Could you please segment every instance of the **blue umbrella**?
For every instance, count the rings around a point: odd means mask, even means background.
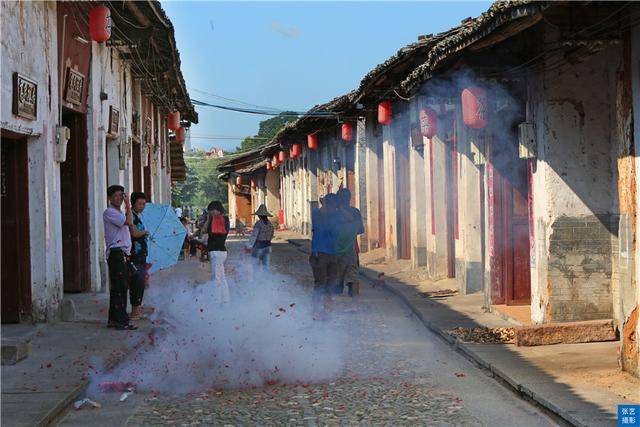
[[[141,217],[143,224],[150,234],[148,238],[148,250],[147,263],[151,264],[149,274],[176,264],[187,233],[186,229],[179,220],[171,206],[161,204],[147,203]]]

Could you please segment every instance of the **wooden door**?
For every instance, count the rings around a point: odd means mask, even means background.
[[[88,173],[86,115],[65,111],[63,115],[63,125],[70,128],[71,138],[68,143],[66,161],[60,164],[61,198],[62,235],[64,292],[81,292],[89,289],[89,240],[88,217]]]
[[[528,185],[527,162],[518,158],[517,148],[515,140],[510,144],[496,145],[493,150],[494,156],[492,160],[493,222],[494,234],[493,238],[494,246],[493,250],[494,256],[492,272],[492,300],[494,304],[525,305],[530,303],[531,284],[530,269],[529,223],[528,216]]]
[[[31,277],[29,228],[28,175],[27,144],[26,138],[18,139],[3,138],[1,140],[1,213],[2,217],[1,226],[1,269],[1,310],[0,315],[2,323],[19,323],[21,314],[31,314]]]
[[[401,136],[396,140],[400,142],[396,147],[397,158],[396,171],[396,203],[398,239],[398,259],[411,259],[410,209],[411,204],[410,195],[410,172],[407,141]]]
[[[252,221],[251,200],[250,195],[246,194],[242,194],[238,193],[236,196],[236,218],[244,224],[249,227],[252,225]]]
[[[153,201],[152,187],[151,178],[151,167],[150,165],[151,163],[149,159],[149,166],[144,167],[144,194],[145,192],[147,202],[149,202]]]
[[[446,215],[445,222],[445,231],[447,259],[447,278],[455,278],[455,198],[456,192],[454,191],[455,175],[455,170],[454,166],[455,162],[455,153],[453,149],[453,142],[452,133],[447,135],[444,146],[445,148],[445,160],[444,164],[445,174],[445,211]],[[453,120],[447,120],[448,125],[453,125]]]
[[[384,153],[381,140],[378,140],[377,145],[378,151],[377,156],[378,163],[377,167],[378,175],[378,215],[379,245],[380,249],[386,247],[386,233],[385,226],[386,228],[385,207],[385,182]]]
[[[132,153],[133,157],[133,191],[138,192],[143,191],[142,182],[142,166],[141,147],[141,143],[133,143],[133,149]],[[150,197],[150,194],[145,196]]]

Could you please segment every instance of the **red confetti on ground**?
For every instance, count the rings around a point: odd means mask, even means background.
[[[200,312],[203,312],[205,310],[202,308],[200,308]]]
[[[466,375],[462,372],[456,372],[453,374],[457,377],[465,377]]]
[[[279,307],[278,310],[282,312],[286,312],[286,309],[282,308],[284,307]]]
[[[289,307],[293,308],[296,304],[297,303],[293,303],[289,304]]]
[[[48,363],[46,366],[47,368],[51,368],[52,367],[52,363]]]

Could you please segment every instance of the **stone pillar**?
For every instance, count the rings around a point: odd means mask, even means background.
[[[418,147],[411,147],[409,153],[410,179],[410,195],[411,205],[410,209],[411,247],[411,258],[413,267],[427,266],[427,229],[426,214],[427,202],[426,198],[427,190],[426,185],[424,151],[424,146]],[[417,101],[413,101],[411,105],[411,114],[413,126],[419,126],[418,121],[418,113],[419,107]],[[411,141],[407,142],[411,145]]]
[[[367,142],[366,121],[365,117],[359,117],[357,122],[355,148],[355,195],[356,207],[360,210],[365,230],[363,234],[358,236],[358,244],[361,252],[366,252],[369,250],[368,229],[367,194],[367,186],[374,183],[367,184],[366,163]]]
[[[383,126],[383,143],[384,171],[384,184],[385,198],[384,202],[385,212],[385,230],[384,230],[386,246],[386,257],[389,259],[396,259],[398,254],[397,241],[397,219],[396,196],[396,152],[391,135],[390,126]]]

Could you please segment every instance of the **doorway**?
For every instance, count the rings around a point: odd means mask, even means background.
[[[441,116],[444,127],[447,131],[444,137],[444,158],[445,188],[444,197],[446,218],[445,219],[445,230],[447,262],[447,278],[455,278],[455,245],[456,209],[457,187],[456,166],[456,151],[454,145],[455,122],[453,111]]]
[[[62,119],[62,124],[70,129],[71,138],[68,143],[66,161],[60,164],[62,235],[64,292],[81,292],[89,290],[90,286],[89,263],[88,193],[88,165],[86,115],[64,109]]]
[[[141,192],[143,188],[142,185],[142,166],[141,147],[141,143],[133,142],[133,149],[132,153],[133,157],[132,161],[133,163],[133,191],[137,192]],[[145,195],[148,197],[150,195]]]
[[[489,184],[493,193],[493,252],[494,256],[491,281],[492,285],[492,304],[523,305],[530,304],[531,287],[528,204],[528,194],[529,190],[527,161],[519,158],[516,133],[512,133],[510,138],[503,138],[507,141],[496,141],[492,144],[491,177]]]
[[[31,278],[29,224],[29,190],[27,142],[26,138],[15,139],[3,137],[1,139],[1,209],[2,218],[1,233],[2,272],[1,299],[1,311],[0,315],[2,323],[19,323],[22,315],[31,315]]]

